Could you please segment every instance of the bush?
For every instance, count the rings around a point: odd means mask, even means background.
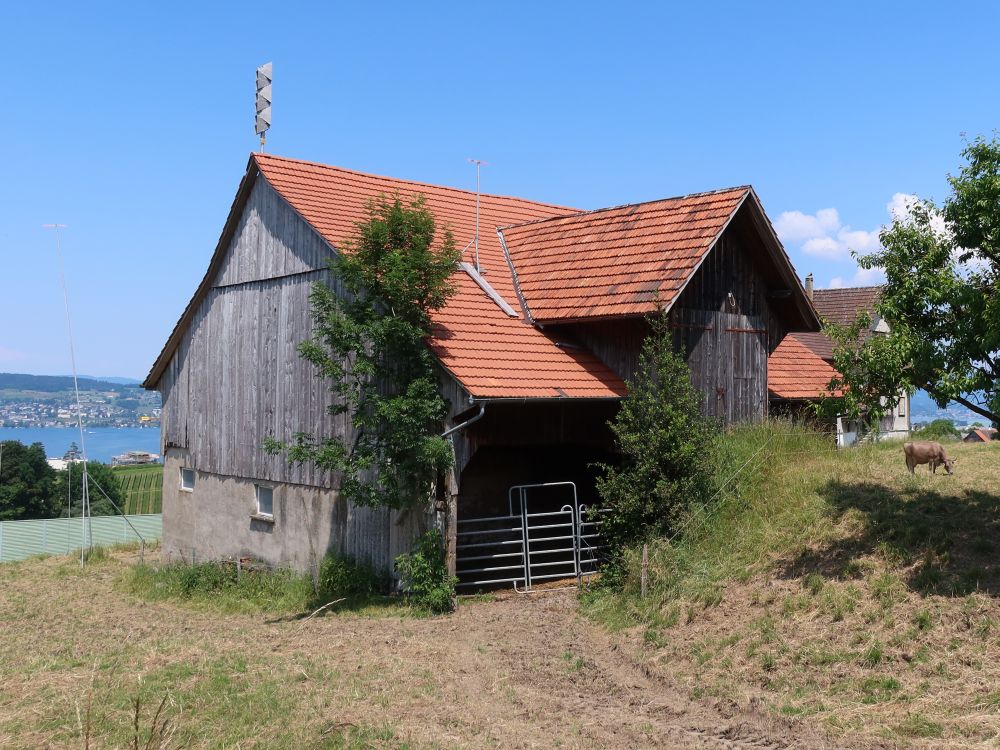
[[[692,385],[690,371],[684,359],[673,350],[672,334],[666,313],[660,312],[650,319],[652,330],[643,345],[636,374],[628,383],[629,392],[611,426],[621,458],[621,466],[601,464],[597,488],[604,502],[601,532],[610,549],[610,560],[602,580],[612,585],[621,585],[627,550],[653,538],[668,536],[677,529],[691,508],[706,503],[712,495],[714,484],[713,459],[718,428],[715,423],[701,414],[703,394]]]
[[[292,612],[305,610],[313,600],[312,582],[309,576],[286,569],[272,569],[259,564],[246,565],[239,573],[234,562],[214,561],[196,564],[174,563],[158,566],[142,564],[131,568],[125,583],[132,593],[149,600],[179,599],[225,612]]]
[[[338,598],[357,599],[388,593],[391,583],[389,576],[384,572],[377,571],[372,565],[349,556],[340,556],[331,552],[326,555],[320,566],[318,580],[317,596],[325,601],[331,601]]]
[[[430,530],[417,540],[416,550],[409,554],[400,555],[396,559],[396,567],[402,578],[403,591],[419,606],[425,608],[434,613],[450,612],[454,609],[455,586],[458,578],[448,575],[443,541],[439,530]]]
[[[912,437],[917,439],[928,440],[935,440],[939,441],[958,440],[961,436],[958,430],[956,429],[953,421],[949,419],[936,419],[931,422],[920,429],[913,432]]]

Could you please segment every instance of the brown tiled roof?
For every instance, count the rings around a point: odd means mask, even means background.
[[[874,314],[874,307],[882,287],[878,286],[814,290],[813,303],[821,318],[839,325],[849,325],[855,322],[859,314],[863,312]]]
[[[874,315],[874,307],[882,286],[814,290],[813,303],[821,319],[840,325],[852,325],[863,311]],[[833,356],[833,342],[822,332],[793,333],[799,342],[805,345],[823,359],[832,362]]]
[[[832,363],[833,355],[833,344],[830,338],[821,332],[797,332],[790,335],[807,347],[814,353],[821,358]]]
[[[558,337],[533,327],[519,316],[512,317],[501,309],[465,271],[457,271],[452,278],[457,292],[434,317],[434,337],[429,344],[441,362],[473,396],[488,398],[613,398],[627,393],[622,379],[587,350],[559,346]],[[289,204],[334,247],[353,234],[356,223],[366,218],[366,201],[381,194],[398,194],[404,199],[422,194],[440,226],[448,226],[461,247],[475,236],[475,192],[365,174],[344,169],[256,153],[253,158],[267,180]],[[483,194],[480,201],[480,263],[487,281],[512,308],[520,310],[511,275],[494,227],[567,212],[566,208],[515,198]]]
[[[750,191],[748,186],[576,214],[505,227],[501,230],[521,292],[532,317],[540,322],[642,314],[654,311],[657,299],[668,308]]]
[[[802,343],[797,336],[791,334],[785,337],[768,359],[768,390],[772,396],[785,399],[816,399],[830,395],[840,395],[840,391],[831,393],[828,386],[832,378],[837,376],[836,370]]]

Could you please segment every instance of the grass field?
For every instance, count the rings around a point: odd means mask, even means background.
[[[741,485],[723,503],[694,522],[689,533],[673,545],[657,544],[650,549],[650,594],[643,600],[638,593],[638,562],[624,595],[598,590],[585,596],[585,610],[598,620],[643,642],[649,667],[687,686],[691,696],[735,707],[762,706],[776,716],[825,728],[839,745],[996,746],[1000,739],[1000,490],[1000,445],[948,443],[949,456],[957,458],[955,477],[919,467],[913,477],[905,471],[900,441],[838,452],[821,438],[775,427],[745,430],[728,437],[734,466],[761,450]]]
[[[119,482],[125,498],[125,506],[123,510],[128,514],[160,513],[162,508],[162,495],[163,465],[146,465],[144,466],[126,466],[114,467],[113,471]]]
[[[581,598],[568,591],[464,600],[455,614],[430,619],[392,602],[304,618],[315,606],[303,581],[293,576],[242,592],[233,586],[216,595],[199,594],[194,569],[163,576],[135,566],[134,552],[103,552],[83,572],[73,559],[32,560],[0,567],[0,748],[84,748],[105,748],[132,747],[137,725],[141,748],[157,721],[169,721],[167,748],[637,748],[897,748],[999,747],[1000,739],[1000,445],[948,445],[957,460],[956,475],[906,474],[899,443],[837,452],[820,438],[780,426],[735,432],[727,437],[726,464],[735,468],[752,458],[745,481],[692,524],[680,542],[651,549],[650,594],[642,600],[633,581],[622,595],[594,588]]]

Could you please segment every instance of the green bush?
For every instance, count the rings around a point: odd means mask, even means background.
[[[311,577],[286,569],[272,569],[259,565],[247,565],[239,572],[233,562],[208,562],[196,564],[176,563],[159,566],[139,565],[131,568],[125,580],[126,585],[133,594],[152,600],[178,599],[226,612],[293,612],[306,610],[314,599]]]
[[[597,487],[603,501],[601,536],[610,549],[610,561],[605,566],[602,581],[614,587],[623,585],[628,551],[654,538],[666,537],[677,531],[691,510],[707,502],[714,495],[715,481],[713,469],[718,425],[701,414],[703,393],[692,385],[690,370],[684,358],[673,350],[673,336],[666,313],[660,312],[650,317],[651,332],[643,344],[636,373],[628,382],[629,394],[610,426],[621,457],[620,465],[599,464]]]
[[[454,609],[455,586],[458,578],[448,575],[443,541],[439,531],[432,530],[427,532],[418,539],[415,551],[409,554],[400,555],[396,559],[396,567],[402,578],[403,590],[417,606],[423,607],[434,613],[450,612]]]
[[[920,429],[912,432],[912,437],[916,439],[944,441],[960,439],[961,435],[955,427],[954,422],[949,419],[936,419],[931,422]]]
[[[376,570],[371,564],[357,560],[350,556],[340,556],[331,552],[323,559],[319,570],[317,596],[325,601],[331,601],[338,598],[355,599],[365,598],[375,595],[388,593],[391,581],[387,573]]]

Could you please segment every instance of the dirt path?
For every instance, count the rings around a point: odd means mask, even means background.
[[[455,697],[398,714],[396,723],[406,735],[447,745],[516,748],[627,748],[650,747],[703,748],[782,748],[806,744],[805,738],[790,739],[789,728],[753,713],[727,718],[711,708],[691,701],[638,664],[631,648],[578,616],[573,593],[562,592],[528,596],[507,596],[497,601],[463,606],[455,615],[437,620],[396,621],[325,619],[303,626],[313,636],[328,644],[336,641],[368,644],[361,650],[344,649],[337,659],[377,665],[386,670],[404,653],[408,662],[426,665],[435,673],[441,695]],[[820,738],[810,737],[808,747],[823,747]],[[372,719],[363,709],[357,719]]]
[[[0,578],[0,747],[79,747],[78,713],[99,662],[96,692],[105,734],[93,747],[122,747],[120,731],[129,726],[128,706],[139,689],[154,701],[168,693],[171,719],[182,729],[185,748],[447,747],[472,748],[774,748],[827,746],[803,728],[751,712],[725,716],[723,708],[692,701],[656,672],[646,669],[639,645],[609,634],[578,615],[574,592],[503,596],[494,601],[464,603],[454,615],[432,619],[332,615],[301,622],[198,611],[170,602],[146,603],[120,591],[121,565],[108,562],[82,576],[70,564],[42,560]],[[369,744],[331,744],[329,739],[345,727],[390,727],[394,740]]]

